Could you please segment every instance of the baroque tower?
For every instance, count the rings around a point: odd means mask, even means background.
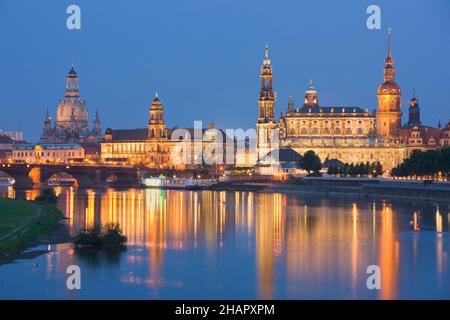
[[[155,97],[149,110],[150,115],[148,129],[148,136],[149,140],[160,140],[166,138],[166,133],[164,119],[164,113],[163,106],[156,92]]]
[[[273,75],[271,62],[269,58],[269,52],[268,45],[265,46],[265,56],[260,71],[260,76],[261,84],[258,102],[259,108],[259,113],[257,125],[257,138],[258,158],[261,158],[272,150],[278,142],[278,133],[276,129],[277,126],[274,111],[275,103],[276,99],[272,83]]]
[[[400,86],[395,81],[395,74],[394,61],[392,57],[391,46],[391,28],[388,28],[388,55],[385,61],[384,74],[384,82],[378,87],[377,94],[378,100],[377,123],[377,133],[380,137],[393,138],[398,137],[401,126],[401,118],[402,114],[401,107],[401,93]]]

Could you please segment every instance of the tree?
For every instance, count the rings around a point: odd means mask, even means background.
[[[301,168],[305,170],[309,173],[311,172],[311,171],[315,173],[319,172],[322,167],[322,164],[319,157],[316,155],[314,151],[310,150],[304,154],[302,159],[301,162]]]
[[[401,164],[391,170],[391,175],[396,176],[405,177],[418,176],[422,177],[427,176],[433,178],[437,175],[440,175],[447,179],[450,174],[450,148],[443,148],[443,149],[423,151],[417,150],[413,151],[409,158],[405,159]]]

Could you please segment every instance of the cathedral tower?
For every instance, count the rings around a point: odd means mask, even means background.
[[[415,88],[414,90],[413,97],[409,103],[410,104],[409,108],[408,121],[407,126],[410,127],[417,126],[421,126],[420,115],[420,109],[419,102],[415,95]]]
[[[258,158],[262,157],[272,150],[275,146],[274,144],[278,142],[278,139],[276,129],[276,121],[274,113],[274,110],[276,98],[273,89],[273,82],[272,84],[273,75],[271,62],[269,58],[269,52],[268,45],[265,46],[265,56],[260,71],[260,78],[261,84],[258,102],[259,108],[259,113],[257,125],[257,138]]]
[[[164,113],[163,106],[156,92],[155,97],[149,110],[150,116],[148,128],[148,136],[149,140],[158,140],[166,138],[166,133],[164,119]]]
[[[378,100],[377,123],[377,134],[381,137],[394,138],[398,137],[401,126],[401,118],[402,114],[401,107],[401,93],[400,86],[395,81],[395,74],[394,61],[392,57],[391,46],[391,27],[388,30],[388,55],[385,61],[384,76],[384,82],[378,87],[377,94]]]

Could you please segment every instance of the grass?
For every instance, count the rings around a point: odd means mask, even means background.
[[[62,219],[62,214],[56,207],[46,204],[40,204],[26,201],[6,199],[0,199],[0,239],[11,233],[11,235],[0,241],[0,260],[18,253],[30,245],[40,236],[48,233],[56,229],[60,220]]]

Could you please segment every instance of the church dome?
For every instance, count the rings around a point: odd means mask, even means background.
[[[67,96],[61,99],[59,104],[57,108],[56,121],[59,122],[63,122],[67,121],[69,122],[74,120],[77,121],[84,121],[89,122],[89,112],[86,104],[84,100],[79,97]]]

